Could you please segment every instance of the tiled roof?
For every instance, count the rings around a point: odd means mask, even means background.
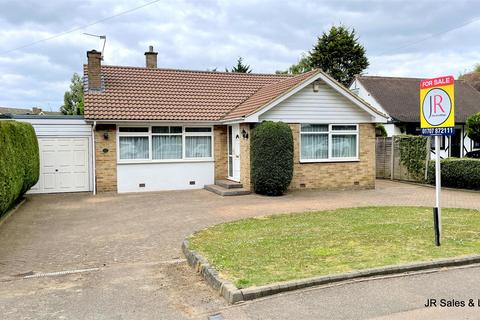
[[[265,74],[253,74],[178,70],[112,66],[101,66],[104,89],[100,92],[85,92],[85,118],[92,120],[151,120],[174,121],[213,121],[220,120],[234,109],[239,106],[262,88],[277,83],[283,83],[298,78],[287,75]],[[298,81],[294,81],[288,84],[295,85]],[[88,76],[85,66],[84,73]],[[245,106],[247,111],[252,108]]]
[[[384,77],[372,76],[358,76],[357,79],[380,105],[388,112],[389,116],[398,121],[405,122],[420,122],[419,117],[419,85],[421,79],[417,78]],[[455,80],[454,88],[455,92],[455,122],[461,123],[465,123],[468,116],[480,112],[480,93],[471,86],[460,80]]]
[[[19,114],[21,115],[32,114],[32,110],[30,109],[16,108],[4,107],[0,107],[0,114]]]
[[[280,81],[264,86],[237,107],[235,108],[225,116],[225,119],[233,119],[242,117],[250,114],[260,109],[277,98],[292,90],[304,81],[317,74],[321,71],[318,70],[313,70],[303,74],[283,79]]]

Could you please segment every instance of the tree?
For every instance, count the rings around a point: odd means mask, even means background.
[[[473,115],[467,118],[466,122],[467,126],[467,133],[468,137],[474,141],[479,142],[480,140],[480,112],[478,113]]]
[[[237,61],[237,65],[232,67],[233,68],[229,71],[231,72],[244,73],[251,73],[252,71],[250,65],[247,65],[243,63],[243,58],[241,57],[239,57]],[[226,72],[229,72],[228,68],[227,70],[226,68]]]
[[[355,33],[355,29],[350,29],[342,25],[338,26],[332,26],[328,33],[323,33],[318,39],[317,43],[309,53],[310,66],[314,68],[320,68],[345,86],[349,86],[355,75],[359,74],[369,66],[369,64],[364,47],[359,43]]]
[[[299,74],[312,70],[312,67],[310,61],[310,56],[303,52],[300,58],[297,63],[292,65],[285,71],[276,71],[277,74]]]
[[[468,84],[473,87],[477,90],[480,91],[480,64],[477,64],[472,71],[468,72],[465,73],[459,76],[459,80],[463,80],[464,81]]]
[[[83,87],[83,83],[81,77],[75,72],[72,77],[69,91],[66,91],[64,95],[64,105],[59,110],[65,115],[82,115],[84,112],[84,104]]]

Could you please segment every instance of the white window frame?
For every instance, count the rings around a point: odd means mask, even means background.
[[[149,130],[146,132],[120,132],[120,127],[117,127],[117,137],[116,141],[117,145],[117,161],[122,162],[143,162],[151,160],[152,156],[151,152],[152,148],[151,141],[151,127],[147,126],[143,126],[137,125],[139,126],[123,126],[121,127],[138,128],[146,128]],[[149,157],[144,159],[120,159],[120,137],[147,137],[148,139],[149,148],[148,149]]]
[[[123,125],[117,124],[116,135],[117,159],[117,164],[142,163],[165,163],[188,162],[210,162],[214,161],[214,129],[212,125],[200,125],[170,124],[163,123],[159,124],[139,125],[128,125],[130,124]],[[182,135],[182,159],[153,159],[152,140],[152,136],[159,136],[162,135]],[[149,143],[149,155],[148,159],[120,159],[120,137],[124,137],[126,136],[147,136]],[[212,145],[211,148],[211,156],[203,158],[187,158],[185,155],[185,136],[210,136]],[[158,126],[175,127],[182,127],[182,133],[175,134],[169,133],[152,133],[152,127],[160,127]],[[120,132],[120,128],[125,128],[130,127],[148,128],[148,132]],[[186,132],[184,128],[192,128],[196,127],[201,128],[210,128],[210,132]]]
[[[331,162],[354,162],[359,161],[359,147],[360,143],[359,138],[359,128],[358,124],[348,123],[329,123],[301,123],[299,126],[299,155],[300,163],[308,163]],[[302,134],[315,134],[315,132],[302,132],[302,125],[328,125],[328,131],[322,132],[318,132],[318,134],[323,134],[328,135],[328,158],[320,159],[302,159]],[[336,158],[332,156],[332,135],[356,135],[356,152],[355,157],[336,157]],[[355,130],[332,130],[332,126],[355,126]]]
[[[197,126],[188,126],[188,125],[183,127],[182,150],[183,148],[183,159],[189,160],[202,159],[212,159],[213,157],[213,152],[214,148],[213,141],[213,129],[212,127],[210,132],[186,132],[186,128],[205,128],[207,127]],[[210,152],[211,156],[206,158],[198,158],[186,157],[186,137],[193,137],[191,136],[204,137],[211,137],[211,148]]]

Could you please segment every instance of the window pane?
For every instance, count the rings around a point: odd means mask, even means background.
[[[167,126],[159,126],[155,127],[152,127],[152,133],[169,133],[169,127]]]
[[[190,128],[185,128],[185,131],[188,132],[211,132],[211,128],[197,127],[192,127]]]
[[[149,148],[148,137],[137,137],[131,136],[133,137],[119,137],[120,159],[149,159]]]
[[[354,131],[356,130],[356,126],[354,125],[332,125],[332,130],[335,131]]]
[[[318,124],[302,124],[301,127],[301,132],[328,132],[328,125]]]
[[[231,155],[233,154],[233,142],[232,131],[232,127],[230,126],[228,126],[228,154]]]
[[[332,135],[332,157],[336,158],[349,157],[356,157],[356,135]]]
[[[180,126],[173,126],[175,127],[170,127],[170,133],[182,133],[182,127]]]
[[[328,134],[301,134],[301,158],[305,160],[325,159],[328,158]]]
[[[185,139],[186,146],[185,147],[185,154],[187,158],[202,158],[211,157],[211,136],[186,136]]]
[[[148,132],[148,128],[146,127],[120,127],[119,130],[119,132]]]
[[[152,157],[154,160],[169,159],[182,159],[182,136],[176,135],[170,135],[160,136],[152,136]]]

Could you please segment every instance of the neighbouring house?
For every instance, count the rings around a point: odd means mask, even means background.
[[[31,108],[33,109],[16,108],[4,107],[0,107],[0,115],[60,115],[61,113],[59,112],[43,111],[42,108],[36,107]]]
[[[357,76],[350,86],[350,90],[381,112],[388,115],[388,123],[384,125],[388,136],[403,134],[419,135],[421,133],[419,115],[420,110],[419,85],[421,79],[417,78],[385,77],[381,76]],[[454,88],[455,92],[455,134],[451,137],[442,137],[441,142],[441,157],[463,157],[467,152],[480,149],[480,142],[473,141],[467,136],[465,127],[466,119],[471,115],[480,112],[480,93],[468,84],[460,80],[455,80]]]
[[[94,50],[87,52],[88,63],[84,66],[85,120],[94,127],[94,169],[96,188],[99,192],[107,191],[130,192],[202,188],[220,179],[241,183],[246,191],[251,190],[250,164],[250,132],[256,123],[268,120],[285,122],[291,125],[294,138],[294,174],[290,189],[309,188],[335,189],[356,188],[373,188],[375,181],[375,123],[385,123],[387,117],[318,69],[298,75],[254,74],[181,70],[157,68],[157,53],[151,48],[146,54],[146,67],[107,66],[102,64],[101,53]]]

